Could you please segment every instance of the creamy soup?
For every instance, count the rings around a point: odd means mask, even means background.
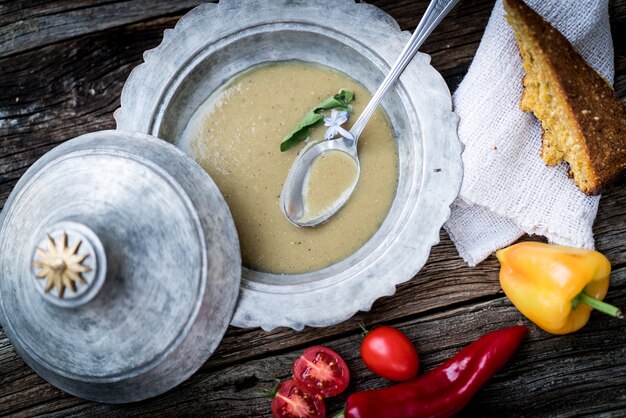
[[[316,157],[312,164],[304,183],[303,197],[304,207],[304,214],[302,218],[302,223],[310,219],[317,219],[331,209],[337,201],[343,200],[345,196],[352,188],[357,179],[357,166],[353,158],[349,155],[340,151],[328,151]]]
[[[301,145],[284,152],[280,152],[280,143],[306,112],[342,88],[355,92],[354,113],[344,127],[348,129],[372,97],[362,85],[343,74],[321,66],[296,62],[287,62],[259,66],[239,75],[209,97],[192,116],[178,145],[193,157],[211,176],[223,194],[231,210],[239,235],[244,266],[255,270],[274,273],[298,273],[316,270],[340,261],[353,253],[372,237],[383,221],[391,205],[397,185],[398,159],[395,138],[388,119],[379,108],[363,132],[358,144],[361,170],[358,186],[344,208],[324,224],[313,228],[299,228],[291,224],[279,209],[279,198],[283,183]],[[318,126],[311,130],[310,141],[324,140],[325,126]],[[332,195],[333,179],[326,177]],[[321,168],[331,162],[332,158],[319,164]],[[323,188],[323,184],[312,184],[311,188]]]

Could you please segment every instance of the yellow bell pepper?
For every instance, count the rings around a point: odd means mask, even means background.
[[[573,332],[583,327],[589,319],[590,313],[593,308],[616,317],[621,317],[621,311],[613,306],[602,302],[608,290],[611,265],[607,258],[597,251],[567,247],[536,242],[523,242],[498,251],[496,255],[501,264],[500,281],[502,289],[514,305],[529,319],[545,331],[555,334],[565,334]]]

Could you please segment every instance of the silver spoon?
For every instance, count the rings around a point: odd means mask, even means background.
[[[360,167],[357,148],[357,142],[363,130],[384,96],[401,74],[417,52],[419,48],[439,23],[460,0],[432,0],[411,38],[365,109],[350,130],[350,138],[339,137],[335,139],[322,141],[303,149],[294,162],[285,181],[280,198],[281,209],[289,221],[298,226],[314,226],[326,221],[342,208],[348,200],[357,185],[360,172]],[[356,165],[356,175],[354,183],[326,210],[313,216],[306,213],[304,197],[305,183],[312,163],[319,155],[330,151],[339,151],[348,154],[354,161]]]

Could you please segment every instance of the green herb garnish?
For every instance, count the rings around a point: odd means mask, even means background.
[[[345,90],[341,90],[338,94],[330,97],[320,103],[312,109],[298,122],[296,126],[282,141],[280,147],[282,153],[297,144],[305,140],[309,135],[309,129],[321,123],[324,118],[324,114],[320,113],[322,110],[337,109],[345,110],[350,113],[354,112],[348,104],[353,101],[355,96],[353,92]]]

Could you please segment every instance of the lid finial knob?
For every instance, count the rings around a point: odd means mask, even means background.
[[[32,261],[32,270],[37,288],[44,299],[58,306],[75,308],[91,300],[102,286],[105,277],[106,267],[106,259],[102,244],[94,232],[82,224],[68,221],[58,223],[47,229],[44,236],[34,250]]]
[[[46,280],[44,290],[47,294],[54,287],[59,297],[63,298],[66,288],[70,288],[73,292],[77,291],[76,284],[88,285],[82,274],[91,271],[91,268],[84,265],[84,260],[89,257],[89,253],[83,254],[77,254],[82,243],[81,239],[76,239],[71,247],[68,246],[68,233],[64,231],[61,239],[58,243],[48,234],[46,236],[47,250],[37,246],[36,252],[39,257],[33,261],[33,267],[40,269],[36,274],[37,278]]]

